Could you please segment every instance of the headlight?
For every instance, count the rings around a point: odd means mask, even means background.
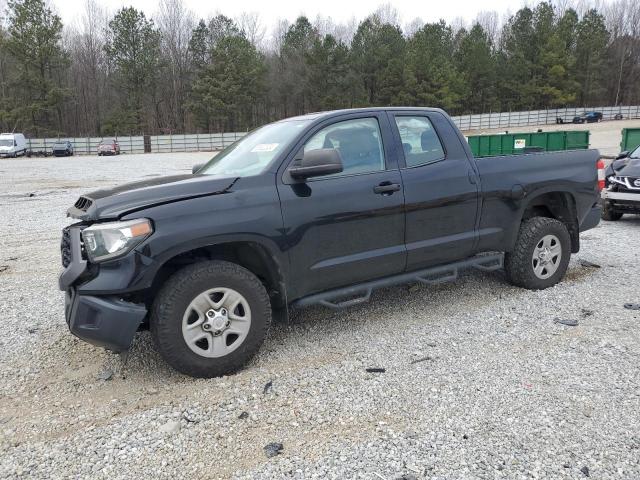
[[[123,255],[127,253],[151,234],[154,230],[149,219],[136,219],[130,221],[96,224],[87,228],[82,231],[82,237],[84,241],[85,249],[91,261],[96,262],[107,260]]]

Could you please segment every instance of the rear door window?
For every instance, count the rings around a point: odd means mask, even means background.
[[[445,159],[445,154],[444,149],[433,126],[428,118],[423,116],[396,116],[395,120],[401,140],[407,167],[417,166],[435,161]]]

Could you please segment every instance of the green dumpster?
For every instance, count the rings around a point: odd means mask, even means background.
[[[468,136],[468,142],[474,157],[482,157],[517,154],[527,151],[556,151],[580,149],[588,149],[590,131],[560,131],[505,134]]]
[[[626,128],[622,130],[622,138],[620,146],[622,151],[631,151],[640,145],[640,128]]]

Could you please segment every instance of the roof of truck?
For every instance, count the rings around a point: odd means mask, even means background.
[[[418,111],[441,112],[443,111],[437,108],[423,107],[389,106],[387,107],[371,107],[361,108],[343,109],[327,111],[315,112],[283,119],[280,121],[310,120],[314,120],[326,117],[354,113],[361,113],[385,111]]]

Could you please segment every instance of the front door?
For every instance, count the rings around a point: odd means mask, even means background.
[[[341,173],[295,182],[284,172],[278,186],[290,261],[290,283],[288,287],[289,301],[313,293],[401,272],[405,266],[403,192],[389,121],[385,114],[353,114],[329,120],[309,133],[296,157],[306,151],[322,148],[336,148],[340,153],[344,168]]]

